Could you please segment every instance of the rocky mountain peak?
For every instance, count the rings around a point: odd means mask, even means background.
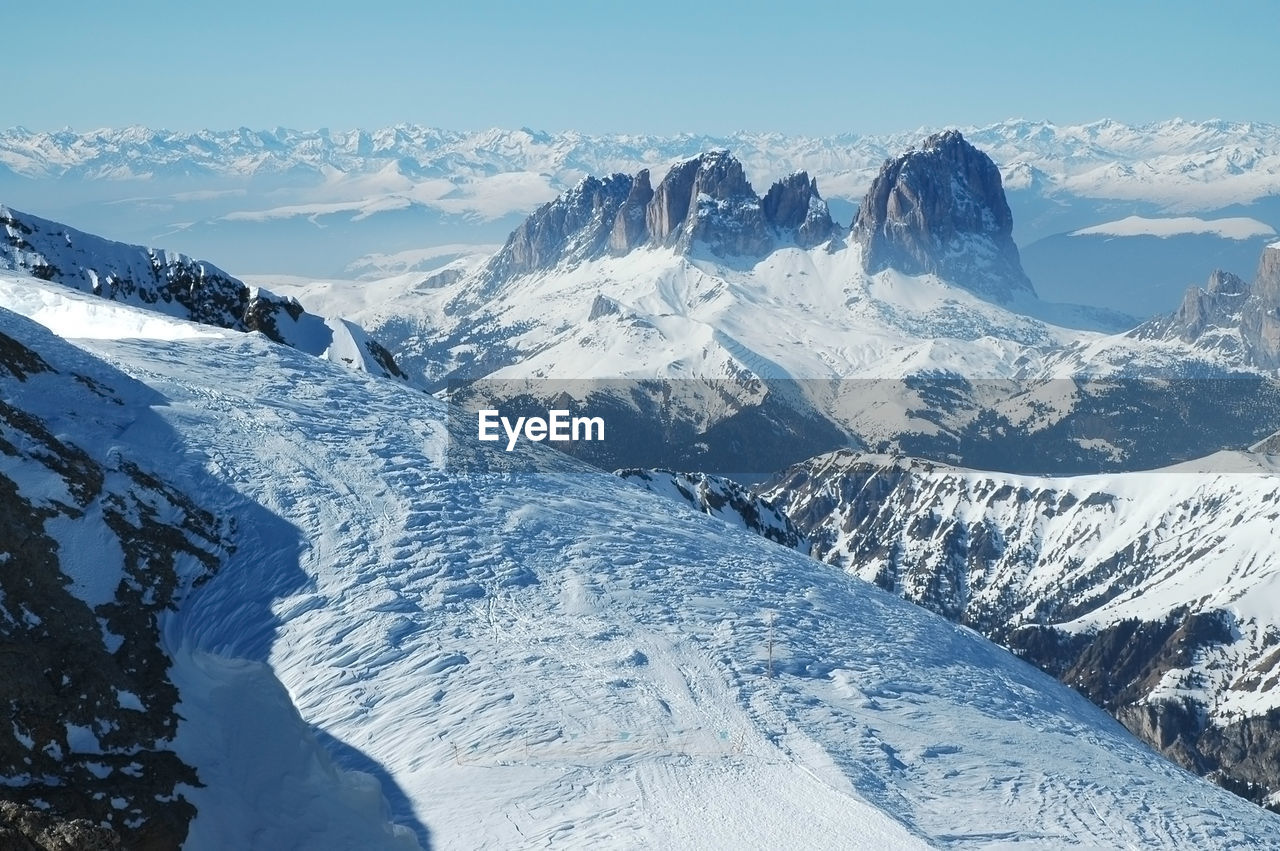
[[[1142,339],[1179,339],[1240,365],[1266,369],[1280,369],[1280,242],[1264,247],[1254,282],[1250,284],[1231,272],[1214,271],[1203,288],[1192,286],[1186,292],[1178,309],[1170,314],[1150,320],[1132,331],[1130,335]]]
[[[1265,247],[1261,256],[1253,287],[1254,293],[1273,307],[1280,307],[1280,242],[1275,242]]]
[[[991,158],[966,141],[958,131],[950,130],[927,137],[920,148],[886,161],[862,202],[853,230],[854,240],[862,247],[864,267],[870,274],[891,268],[914,275],[931,273],[998,302],[1006,302],[1019,292],[1034,294],[1012,238],[1012,216],[1004,194],[999,171]]]
[[[649,169],[642,169],[635,177],[628,193],[616,215],[609,241],[609,251],[616,255],[622,255],[643,244],[648,239],[648,230],[646,221],[647,209],[654,196],[650,181]]]
[[[592,176],[585,177],[569,191],[540,207],[513,232],[488,267],[496,277],[512,277],[552,267],[563,261],[579,260],[599,255],[608,247],[619,210],[631,194],[635,180],[626,174],[615,174],[602,179]]]
[[[804,248],[820,244],[832,236],[836,228],[812,178],[800,171],[775,183],[763,200],[756,194],[740,162],[726,150],[716,149],[674,164],[654,188],[647,168],[630,177],[619,173],[602,179],[589,176],[559,198],[542,206],[514,231],[483,273],[489,284],[552,267],[608,255],[621,256],[643,247],[670,247],[684,255],[702,248],[719,257],[763,257],[779,243],[793,242]]]
[[[829,239],[836,229],[827,206],[818,192],[817,181],[801,170],[774,183],[761,202],[765,218],[777,231],[794,233],[797,244],[803,247],[812,247]]]
[[[1247,294],[1249,286],[1245,281],[1235,274],[1222,270],[1216,270],[1211,273],[1205,288],[1208,293],[1226,295],[1238,295]]]

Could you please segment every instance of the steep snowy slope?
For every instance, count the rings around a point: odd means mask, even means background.
[[[1275,668],[1280,653],[1280,561],[1273,535],[1280,490],[1280,463],[1272,456],[1226,452],[1191,464],[1150,472],[1062,478],[1017,477],[902,459],[834,452],[788,470],[763,489],[813,542],[813,555],[978,630],[1012,648],[1108,708],[1132,730],[1180,762],[1260,801],[1280,791],[1280,697]]]
[[[289,788],[271,803],[294,815],[279,822],[288,844],[300,844],[304,826],[325,825],[334,848],[394,835],[376,780],[337,772],[268,668],[241,659],[231,663],[191,656],[175,667],[164,627],[192,589],[207,581],[244,542],[271,535],[285,541],[289,530],[214,475],[187,476],[178,488],[170,475],[198,451],[164,424],[156,409],[168,403],[163,396],[25,319],[0,308],[0,646],[0,693],[9,721],[0,732],[0,844],[5,848],[89,848],[170,849],[179,847],[199,806],[218,813],[220,797],[243,794],[244,780],[218,773],[232,742],[198,746],[208,712],[237,722],[240,742],[268,753]],[[11,281],[24,297],[47,287],[51,297],[37,304],[40,321],[59,328],[164,340],[177,338],[234,341],[243,335],[138,311],[37,280]],[[227,701],[220,679],[253,684]],[[251,720],[269,733],[253,740]]]
[[[560,456],[548,454],[541,474],[485,472],[490,455],[457,467],[457,446],[481,452],[465,433],[448,433],[441,403],[251,336],[195,337],[172,332],[152,338],[84,340],[81,344],[153,390],[153,416],[122,429],[112,441],[164,453],[171,482],[204,496],[209,511],[238,520],[234,554],[164,622],[185,718],[174,745],[205,785],[183,791],[198,810],[187,847],[403,847],[413,839],[441,848],[530,846],[800,847],[1031,846],[1280,847],[1280,820],[1163,762],[1083,699],[973,634],[849,576]],[[376,778],[405,834],[378,825],[376,789]]]

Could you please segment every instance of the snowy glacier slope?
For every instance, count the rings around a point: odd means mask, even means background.
[[[530,847],[896,847],[931,846],[1280,847],[1280,820],[1160,760],[1084,699],[975,635],[847,575],[614,478],[557,457],[541,475],[484,472],[484,458],[464,470],[446,467],[447,428],[441,403],[250,335],[196,338],[168,333],[79,343],[163,396],[154,417],[112,438],[172,458],[171,479],[218,502],[210,509],[242,519],[234,555],[166,623],[186,720],[175,743],[206,785],[187,793],[199,809],[188,846],[349,847],[363,827],[363,847]],[[382,824],[370,777],[376,779],[402,831]]]

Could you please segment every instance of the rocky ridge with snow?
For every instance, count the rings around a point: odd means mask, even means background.
[[[1264,248],[1253,283],[1247,283],[1236,275],[1219,270],[1214,272],[1205,286],[1189,288],[1179,308],[1170,316],[1153,319],[1134,330],[1131,335],[1140,339],[1176,338],[1242,366],[1271,370],[1280,369],[1280,242]]]
[[[0,842],[5,848],[179,848],[195,811],[183,789],[200,785],[199,774],[172,746],[180,722],[179,693],[169,674],[171,661],[162,644],[162,619],[195,587],[211,578],[233,547],[234,520],[214,514],[163,478],[164,459],[121,446],[114,437],[153,415],[147,410],[160,397],[121,374],[110,370],[31,323],[0,310],[0,552],[0,626],[5,652],[0,658],[0,696],[10,722],[0,728],[0,796],[12,806],[0,812]]]
[[[0,205],[0,268],[28,273],[37,279],[51,281],[113,301],[215,327],[244,332],[259,331],[276,342],[300,348],[312,354],[341,360],[351,367],[399,378],[405,377],[389,351],[351,323],[308,314],[296,299],[278,296],[266,290],[252,288],[211,264],[177,253],[119,243]]]
[[[759,257],[769,253],[780,240],[810,247],[834,235],[834,226],[815,181],[799,172],[774,184],[763,200],[755,194],[739,162],[725,151],[712,151],[674,165],[654,190],[647,169],[633,177],[618,173],[605,178],[587,177],[558,198],[539,208],[515,231],[486,267],[486,278],[501,280],[610,254],[617,256],[645,246],[674,247],[677,253],[688,254],[699,244],[718,257]]]
[[[1020,477],[959,468],[918,460],[837,452],[791,467],[758,491],[777,505],[812,543],[812,555],[983,633],[1076,688],[1170,758],[1257,802],[1280,806],[1280,670],[1280,623],[1272,600],[1280,575],[1272,531],[1280,489],[1280,465],[1266,455],[1226,454],[1166,470],[1095,477],[1049,478]]]
[[[614,472],[620,477],[652,492],[662,494],[687,504],[698,512],[716,517],[734,525],[739,525],[761,537],[786,547],[807,552],[809,547],[808,543],[782,511],[770,502],[752,493],[750,489],[728,478],[694,472],[686,473],[664,470],[623,469]]]

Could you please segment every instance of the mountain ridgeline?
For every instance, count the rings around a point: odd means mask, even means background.
[[[487,268],[493,277],[507,278],[553,267],[558,264],[611,254],[622,255],[642,246],[673,247],[681,253],[689,253],[700,243],[719,257],[760,257],[787,241],[807,248],[824,242],[837,231],[815,182],[804,172],[775,183],[763,199],[754,192],[739,162],[724,151],[712,151],[675,165],[654,189],[647,168],[634,176],[616,174],[603,178],[587,177],[567,193],[541,207],[514,231]]]
[[[833,251],[844,247],[840,228],[832,219],[814,178],[800,171],[774,183],[762,198],[746,179],[742,165],[725,150],[709,151],[674,165],[654,188],[649,171],[584,178],[573,189],[539,208],[511,236],[486,267],[486,278],[498,281],[606,255],[620,256],[643,247],[671,247],[685,256],[704,250],[719,258],[760,258],[787,244],[807,249],[829,243]],[[928,137],[920,148],[886,161],[861,206],[852,234],[863,253],[863,266],[869,274],[891,267],[910,274],[935,274],[996,302],[1006,302],[1019,292],[1035,295],[1012,239],[1012,217],[1003,192],[999,170],[990,158],[952,130]]]

